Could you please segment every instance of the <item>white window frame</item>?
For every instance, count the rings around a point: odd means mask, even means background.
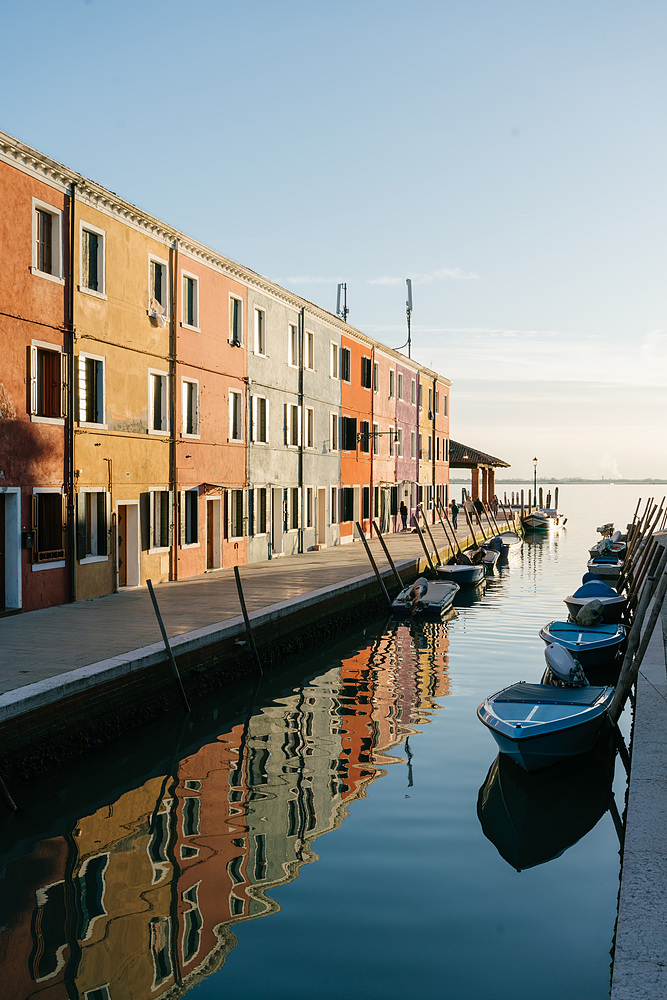
[[[63,257],[63,241],[62,210],[33,197],[32,202],[32,260],[31,273],[64,286]],[[52,216],[52,244],[51,248],[52,260],[52,272],[41,271],[38,267],[37,238],[37,210],[45,211]]]
[[[111,497],[109,491],[94,485],[93,487],[81,487],[78,491],[79,494],[97,494],[101,493],[105,494],[106,516],[107,523],[106,526],[107,532],[110,526],[111,506]],[[107,555],[87,555],[79,560],[77,551],[77,559],[80,565],[108,562],[110,558],[110,553],[111,545],[109,539],[107,542]],[[76,526],[77,538],[77,550],[78,548],[78,507],[76,511],[77,522]],[[95,525],[95,535],[97,538],[97,525]]]
[[[330,438],[329,442],[330,446],[329,451],[340,451],[340,438],[339,417],[338,413],[330,412]]]
[[[345,347],[341,346],[340,373],[341,381],[347,382],[345,384],[351,384],[352,374],[352,353],[350,348]],[[349,358],[348,373],[348,378],[344,378],[344,367],[343,360],[346,353]]]
[[[372,452],[374,456],[379,455],[379,424],[374,422],[372,425]]]
[[[310,529],[314,528],[314,501],[315,491],[312,486],[307,486],[305,492],[305,505],[304,516],[305,528]]]
[[[411,402],[414,406],[416,403],[416,383],[415,379],[411,379]]]
[[[395,370],[390,368],[389,373],[389,387],[388,398],[395,399]]]
[[[252,490],[253,496],[252,502],[253,508],[253,537],[259,537],[266,536],[270,529],[270,501],[271,493],[269,487],[256,487]],[[264,496],[265,507],[264,514],[264,530],[259,530],[258,520],[259,504],[258,497],[261,492]]]
[[[314,350],[314,332],[306,330],[305,333],[305,340],[304,347],[305,351],[304,366],[308,371],[315,371]]]
[[[291,486],[287,488],[287,533],[292,533],[297,531],[301,528],[302,522],[301,514],[302,494],[302,488]]]
[[[162,259],[152,254],[148,254],[148,316],[154,316],[163,315],[165,322],[169,319],[169,268],[168,261]],[[163,272],[163,298],[165,301],[158,300],[153,293],[154,292],[151,281],[151,264],[159,265]],[[164,309],[164,314],[158,314],[153,307],[154,300]]]
[[[402,400],[403,398],[403,381],[404,381],[402,372],[398,372],[397,383],[397,399]]]
[[[77,287],[79,292],[107,301],[106,286],[106,232],[92,224],[82,219],[79,223],[79,283]],[[81,283],[84,270],[83,250],[84,246],[83,234],[85,230],[99,237],[97,266],[98,270],[98,290],[92,289]]]
[[[181,327],[199,332],[200,330],[200,318],[199,277],[195,274],[181,269]],[[185,293],[186,279],[194,281],[194,323],[191,324],[186,321],[186,315],[187,297]]]
[[[228,432],[228,442],[243,442],[243,394],[240,390],[229,388],[228,393],[229,421]],[[240,436],[233,437],[235,408],[238,404],[238,410],[240,430]]]
[[[314,409],[311,407],[305,407],[305,424],[304,428],[305,440],[304,444],[307,449],[314,449]]]
[[[402,457],[403,453],[402,434],[402,428],[398,427],[396,432],[397,436],[396,440],[397,450],[397,457]]]
[[[330,362],[329,367],[330,368],[329,377],[332,378],[338,379],[339,375],[340,366],[339,349],[339,345],[334,342],[330,342],[330,353],[329,358]]]
[[[155,531],[156,527],[155,514],[155,498],[157,494],[162,494],[166,493],[169,495],[168,510],[168,537],[173,541],[173,498],[170,490],[166,488],[151,487],[148,489],[149,497],[149,554],[169,552],[172,545],[155,545]]]
[[[266,344],[266,311],[256,306],[254,312],[254,352],[256,356],[267,357]],[[261,339],[260,336],[260,323],[259,318],[261,315]],[[263,337],[263,345],[259,342]]]
[[[289,448],[295,448],[301,445],[302,438],[301,433],[301,404],[286,403],[285,406],[285,420],[286,446]],[[296,435],[294,432],[294,424],[296,420]]]
[[[190,439],[200,439],[200,387],[199,380],[189,377],[182,377],[181,382],[181,436]],[[186,387],[189,385],[194,386],[193,399],[194,406],[193,423],[195,430],[191,432],[187,432],[187,409],[188,395]]]
[[[189,542],[185,541],[181,543],[179,537],[179,547],[182,549],[192,549],[200,547],[201,543],[200,523],[201,519],[200,516],[199,491],[198,486],[187,490],[181,490],[179,500],[179,514],[181,521],[180,527],[181,529],[180,534],[184,539],[186,535],[187,519],[187,494],[196,494],[196,507],[197,513],[196,517],[197,521],[197,540],[193,542]]]
[[[31,422],[63,426],[67,412],[67,399],[69,392],[68,356],[60,345],[32,339],[30,353],[30,418]],[[37,354],[39,350],[52,352],[60,357],[59,365],[61,385],[60,389],[60,416],[50,416],[37,414],[38,376]]]
[[[229,317],[229,333],[228,340],[230,344],[234,346],[243,347],[245,342],[244,333],[244,308],[243,310],[244,301],[242,297],[233,293],[229,293],[228,311]],[[232,329],[232,303],[238,303],[239,307],[238,314],[239,318],[238,325],[238,337],[233,336],[234,332]]]
[[[44,570],[56,569],[65,567],[66,563],[66,559],[55,559],[57,560],[38,562],[32,563],[31,568],[32,572],[36,572]],[[63,487],[33,487],[32,494],[58,494],[61,498],[61,506],[64,493]]]
[[[170,432],[169,419],[170,415],[169,396],[169,373],[160,370],[148,368],[148,418],[149,422],[148,433],[152,435],[161,436],[169,436]],[[163,381],[162,406],[162,414],[161,427],[158,429],[153,426],[154,404],[154,378],[160,377]]]
[[[258,444],[268,444],[269,440],[269,400],[263,396],[253,395],[251,406],[251,418],[252,422],[251,431],[251,442]],[[264,401],[265,413],[265,438],[259,438],[257,435],[258,419],[259,401]]]
[[[376,395],[379,391],[379,364],[376,360],[373,363],[373,369],[372,380],[373,390]]]
[[[94,355],[87,352],[81,352],[78,356],[77,373],[78,377],[77,386],[77,394],[78,420],[79,426],[100,429],[107,429],[106,416],[106,357]],[[81,378],[81,363],[82,359],[85,363],[86,359],[102,365],[101,384],[101,400],[99,400],[102,417],[102,421],[87,421],[81,419],[81,391],[82,387]]]
[[[416,459],[416,431],[411,431],[410,440],[410,459]]]
[[[288,366],[298,368],[299,366],[299,329],[298,324],[292,323],[288,323]]]

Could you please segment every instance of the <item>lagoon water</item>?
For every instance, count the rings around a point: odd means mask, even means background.
[[[619,839],[612,817],[614,805],[623,813],[626,777],[618,758],[612,780],[608,759],[593,756],[574,769],[524,778],[502,766],[494,781],[495,743],[475,715],[484,696],[515,680],[539,680],[544,664],[540,626],[567,613],[561,599],[579,586],[597,524],[612,520],[620,527],[632,519],[638,497],[660,489],[610,485],[560,487],[560,509],[569,517],[565,528],[526,541],[478,594],[461,594],[457,618],[427,625],[378,620],[283,671],[201,702],[186,722],[177,717],[18,793],[23,811],[2,830],[0,844],[0,968],[4,1000],[77,997],[93,1000],[138,1000],[189,993],[196,1000],[246,993],[263,998],[403,998],[410,995],[463,999],[521,1000],[607,997],[619,875]],[[626,713],[620,725],[627,738],[630,722]]]

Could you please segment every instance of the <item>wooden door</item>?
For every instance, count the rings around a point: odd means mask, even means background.
[[[208,570],[214,568],[214,513],[215,507],[213,502],[207,500],[206,507],[206,565]]]
[[[0,609],[5,608],[6,598],[6,556],[5,552],[6,546],[5,509],[5,495],[0,493]]]
[[[128,529],[127,508],[125,505],[119,505],[118,510],[118,583],[119,587],[127,586],[127,533]]]

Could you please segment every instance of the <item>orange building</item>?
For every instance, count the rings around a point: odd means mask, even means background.
[[[343,334],[341,342],[341,434],[341,503],[340,526],[341,543],[352,540],[354,536],[354,522],[359,521],[365,533],[370,531],[371,504],[372,398],[372,380],[373,374],[372,343]]]

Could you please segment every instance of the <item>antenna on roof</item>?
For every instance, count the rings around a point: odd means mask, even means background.
[[[339,283],[337,287],[337,297],[336,314],[342,318],[343,322],[347,323],[347,316],[349,312],[347,305],[347,287],[346,283]],[[341,310],[341,291],[343,294],[343,307]]]
[[[406,311],[407,320],[408,338],[407,344],[408,350],[408,357],[411,358],[411,314],[413,306],[412,303],[412,283],[411,279],[407,278],[406,281],[407,290]]]

